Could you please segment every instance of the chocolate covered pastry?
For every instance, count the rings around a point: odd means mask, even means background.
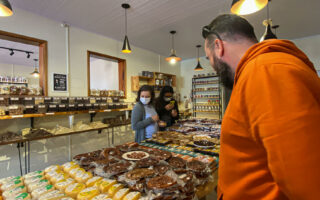
[[[131,171],[130,171],[126,174],[126,178],[130,179],[131,180],[139,180],[143,178],[152,177],[155,173],[155,171],[151,169],[141,168],[137,169],[135,169]]]
[[[152,157],[147,157],[149,158],[145,158],[140,160],[136,162],[136,167],[139,168],[147,168],[151,166],[153,166],[159,163],[159,159],[158,161],[157,159]]]
[[[186,163],[182,158],[178,157],[171,157],[168,161],[169,165],[173,167],[173,168],[177,168],[177,169],[181,168],[184,169],[186,165]]]
[[[202,162],[197,160],[193,160],[187,163],[187,168],[195,172],[201,172],[205,170],[206,168],[206,164],[205,164]]]
[[[172,178],[168,176],[164,175],[160,176],[158,176],[153,178],[148,181],[147,185],[149,189],[165,189],[170,187],[176,184],[176,181]]]
[[[107,148],[105,149],[101,152],[101,155],[106,158],[108,158],[112,156],[113,157],[115,157],[121,159],[122,154],[120,150],[116,148]]]
[[[160,164],[162,165],[158,165],[154,167],[154,169],[158,174],[163,175],[171,168],[169,165]]]
[[[119,162],[108,166],[105,166],[103,169],[105,173],[108,173],[113,175],[117,175],[128,171],[128,169],[131,165],[131,163],[127,162]]]
[[[159,150],[155,150],[152,152],[153,156],[160,160],[165,160],[169,159],[172,155],[171,152]]]

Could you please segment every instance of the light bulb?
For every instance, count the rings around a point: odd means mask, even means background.
[[[175,58],[171,58],[170,60],[170,64],[175,64],[176,63],[176,59]]]

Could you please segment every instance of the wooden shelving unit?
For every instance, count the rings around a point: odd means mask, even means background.
[[[159,81],[162,80],[163,84],[162,84],[157,85],[162,87],[169,84],[165,84],[165,82],[166,79],[162,78],[158,78],[159,76],[167,77],[167,79],[171,79],[172,81],[171,87],[176,87],[176,75],[164,73],[158,72],[153,72],[153,77],[137,76],[132,76],[131,79],[131,91],[133,92],[137,92],[139,89],[141,85],[140,82],[145,81],[146,81],[148,85],[153,86],[157,86],[156,81],[158,79]]]

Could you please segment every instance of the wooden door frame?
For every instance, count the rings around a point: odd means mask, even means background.
[[[39,84],[43,91],[44,96],[48,96],[48,77],[47,73],[48,69],[48,42],[45,40],[35,38],[18,34],[8,32],[0,30],[0,39],[7,40],[20,43],[37,46],[39,47],[39,71],[40,75],[39,80]]]
[[[126,87],[127,78],[126,73],[126,60],[124,59],[119,58],[96,52],[90,51],[88,49],[87,54],[87,80],[88,92],[88,96],[91,96],[90,87],[90,57],[91,55],[119,61],[118,62],[118,66],[119,82],[119,90],[123,91],[124,93],[124,97],[125,99],[127,94]]]

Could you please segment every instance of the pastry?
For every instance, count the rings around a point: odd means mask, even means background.
[[[163,175],[171,168],[169,165],[160,164],[162,165],[156,165],[154,168],[154,169],[158,174]]]
[[[60,174],[53,176],[50,180],[51,183],[54,184],[62,180],[69,178],[69,175],[65,173],[61,173],[63,174]]]
[[[113,164],[109,166],[103,168],[104,172],[114,175],[115,175],[129,171],[128,170],[128,168],[132,165],[128,162],[120,162]]]
[[[124,187],[125,186],[119,183],[117,184],[115,184],[111,186],[108,190],[108,195],[111,197],[113,197],[118,191]]]
[[[149,158],[142,159],[136,162],[136,167],[139,168],[147,168],[151,166],[153,166],[159,163],[159,162],[156,158],[148,157]]]
[[[154,150],[152,153],[154,157],[155,157],[159,160],[165,160],[169,159],[172,155],[171,152],[159,150]]]
[[[126,178],[130,179],[131,180],[138,180],[144,178],[150,177],[154,175],[155,173],[156,172],[152,169],[140,168],[136,169],[135,169],[131,171],[130,171],[126,174]]]
[[[44,172],[42,171],[35,171],[30,173],[29,173],[23,176],[24,179],[28,179],[39,175],[44,175]]]
[[[78,175],[77,173],[76,176],[75,180],[80,183],[86,183],[88,179],[89,180],[91,177],[92,179],[92,173],[88,172],[84,172],[86,173],[81,173]]]
[[[9,200],[13,199],[16,200],[31,200],[31,195],[28,193],[21,193],[19,194],[18,194]]]
[[[112,200],[112,198],[108,198],[110,197],[106,194],[100,194],[91,199],[94,200]]]
[[[45,171],[44,169],[45,173],[47,173],[51,171],[56,171],[61,169],[62,168],[58,165],[52,165],[50,166],[46,168],[45,167]]]
[[[72,184],[75,183],[75,180],[71,178],[67,178],[69,179],[65,179],[60,181],[55,184],[55,187],[62,192],[64,192],[67,187]]]
[[[28,191],[31,192],[36,189],[40,187],[45,187],[45,186],[50,184],[48,180],[44,179],[40,180],[36,182],[33,182],[27,186]]]
[[[151,179],[147,182],[147,185],[149,189],[163,189],[168,188],[176,184],[176,180],[175,182],[174,179],[168,176],[164,175],[160,176],[158,176]]]
[[[186,163],[182,158],[178,157],[171,157],[168,161],[169,165],[173,167],[174,168],[185,168],[186,164]]]
[[[188,169],[189,169],[195,172],[201,172],[205,170],[206,168],[206,164],[203,163],[203,162],[196,160],[192,160],[192,161],[187,163],[187,165]]]
[[[112,185],[113,185],[117,183],[116,180],[106,179],[105,178],[100,181],[95,183],[95,186],[98,186],[101,193],[106,193]]]
[[[65,190],[65,194],[66,192],[67,196],[69,196],[76,199],[77,195],[84,189],[85,189],[85,184],[81,183],[72,183],[74,184],[70,184]]]
[[[9,198],[17,195],[18,194],[27,192],[27,188],[24,186],[19,186],[15,188],[4,192],[2,195],[4,198],[5,199],[9,199]]]
[[[99,195],[99,191],[97,187],[90,187],[83,189],[77,196],[77,200],[89,200],[98,195]]]
[[[127,194],[123,199],[124,200],[137,200],[141,197],[141,193],[139,192],[131,192]]]
[[[39,200],[59,200],[63,197],[65,197],[65,194],[62,193],[58,190],[54,190],[52,191],[40,196],[38,199]]]
[[[116,193],[113,198],[113,200],[122,200],[123,199],[125,195],[126,195],[131,191],[127,188],[123,188],[121,189],[117,192]]]
[[[2,185],[1,186],[1,190],[4,192],[8,190],[11,190],[15,188],[23,185],[23,181],[19,179],[17,179],[13,181],[9,181],[7,182]]]
[[[86,185],[87,187],[91,187],[94,186],[95,183],[103,179],[101,178],[103,177],[94,176],[96,177],[93,177],[89,179],[86,181]]]
[[[31,195],[33,199],[38,199],[41,195],[45,194],[54,190],[54,186],[52,185],[47,185],[43,187],[40,187],[36,189],[33,191],[32,191]]]

